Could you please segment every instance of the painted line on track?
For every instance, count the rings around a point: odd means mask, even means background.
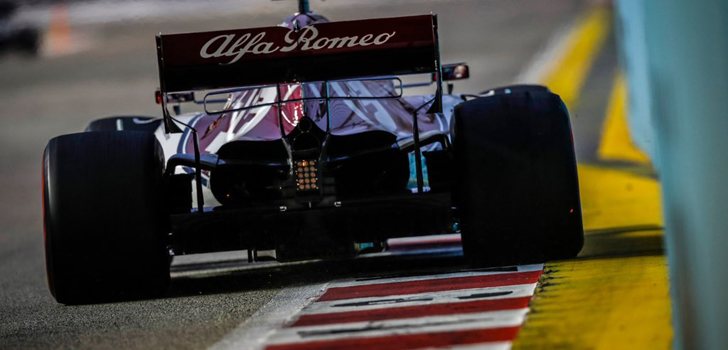
[[[554,32],[543,47],[536,54],[514,80],[513,84],[544,84],[545,76],[553,71],[569,45],[569,33],[577,26],[578,21],[576,19],[562,26]]]
[[[578,101],[583,84],[599,51],[603,45],[611,27],[611,11],[601,6],[595,6],[581,18],[567,36],[567,43],[563,49],[561,56],[551,71],[546,73],[542,79],[543,83],[560,96],[569,108],[573,108]]]
[[[650,160],[648,156],[635,145],[631,137],[627,120],[627,98],[628,100],[627,86],[624,75],[620,71],[615,77],[603,126],[602,136],[597,153],[600,159],[611,161],[626,161],[645,165],[650,164]]]
[[[325,301],[349,299],[369,297],[377,297],[420,293],[439,292],[461,289],[467,289],[531,283],[537,282],[541,274],[541,271],[529,271],[525,272],[485,274],[459,277],[430,279],[400,282],[389,282],[342,287],[331,287],[321,296],[320,301]]]
[[[430,340],[436,337],[445,342],[435,343],[423,343],[428,347],[462,345],[503,341],[512,341],[524,319],[527,309],[520,309],[507,312],[501,311],[477,315],[441,317],[433,317],[399,320],[387,322],[370,322],[322,327],[308,327],[284,329],[274,335],[265,350],[284,348],[301,349],[315,348],[348,349],[353,347],[360,349],[380,349],[382,344],[386,344],[391,348],[409,348],[413,346],[410,341],[416,342],[416,348],[422,347],[421,340]],[[500,329],[509,329],[508,335],[489,333]],[[473,339],[463,339],[469,336]]]
[[[593,64],[595,58],[599,50],[603,45],[611,27],[611,11],[601,6],[595,6],[575,21],[557,31],[548,42],[546,46],[516,78],[515,83],[533,83],[546,85],[551,90],[561,96],[567,106],[571,109],[578,101],[582,86]]]
[[[613,235],[607,244],[597,245],[587,232],[585,252],[589,259],[574,259],[546,263],[543,281],[531,304],[532,311],[513,346],[516,349],[549,348],[638,349],[661,349],[670,347],[672,336],[670,324],[670,302],[665,255],[660,255],[662,248],[659,231],[642,232],[632,231]],[[605,167],[579,164],[579,176],[585,230],[589,231],[619,227],[662,226],[662,217],[659,182],[655,179]],[[586,40],[581,52],[564,53],[561,57],[571,57],[574,61],[564,60],[553,65],[552,70],[535,81],[546,85],[576,105],[585,78],[599,49],[597,43],[611,28],[608,9],[596,9],[591,14],[591,24],[581,26],[583,32],[571,34],[572,38],[594,38],[598,40]],[[630,142],[626,116],[627,93],[624,78],[617,76],[614,83],[604,124],[598,155],[604,160],[620,160],[644,165],[645,157],[623,142]],[[561,45],[567,51],[569,45]]]
[[[384,306],[389,307],[395,307],[463,302],[473,300],[479,300],[484,299],[493,300],[505,298],[518,298],[532,295],[537,285],[536,283],[498,287],[481,288],[449,291],[434,293],[430,293],[403,295],[381,298],[376,297],[372,298],[365,298],[351,299],[343,301],[319,301],[306,306],[302,311],[303,316],[325,313],[357,311],[377,309]]]
[[[439,273],[431,273],[427,274],[417,273],[413,275],[405,275],[399,274],[380,276],[362,277],[358,278],[346,279],[332,282],[331,287],[344,287],[370,285],[400,282],[412,282],[426,280],[449,279],[449,278],[490,275],[519,272],[533,272],[542,270],[542,264],[533,264],[529,265],[512,266],[477,269],[470,269],[463,271],[459,271]]]
[[[518,334],[519,326],[508,327],[439,332],[401,335],[394,339],[390,336],[363,338],[350,338],[331,341],[317,341],[301,343],[278,344],[265,348],[269,350],[311,350],[360,349],[397,350],[430,348],[437,347],[448,347],[453,344],[476,344],[492,342],[500,342],[512,340]]]
[[[391,277],[383,279],[344,280],[331,282],[317,300],[302,309],[299,315],[273,334],[267,342],[266,350],[330,349],[358,348],[363,349],[405,349],[446,347],[477,344],[492,345],[496,348],[507,348],[516,335],[528,312],[528,305],[542,271],[542,265],[527,265],[511,271],[465,271],[437,276],[417,276]]]
[[[671,313],[666,259],[664,255],[652,255],[640,256],[639,252],[632,251],[629,256],[623,256],[620,249],[629,252],[631,240],[625,237],[622,241],[601,247],[602,251],[588,259],[578,259],[549,263],[546,268],[551,271],[544,278],[552,278],[560,283],[547,284],[538,292],[531,305],[533,310],[514,345],[515,349],[552,348],[570,349],[579,348],[604,349],[670,349],[672,340]],[[659,249],[659,236],[656,246],[647,249]]]
[[[528,306],[544,266],[540,264],[513,267],[463,271],[443,274],[377,278],[346,279],[323,284],[287,288],[279,292],[270,302],[212,347],[212,349],[256,349],[277,350],[358,348],[363,349],[413,349],[417,348],[478,349],[508,349],[528,313]],[[382,288],[390,291],[382,294]]]
[[[245,321],[230,332],[222,339],[209,348],[213,350],[222,350],[259,349],[264,346],[264,341],[277,329],[283,326],[293,316],[314,299],[325,289],[326,283],[303,286],[286,288],[278,292],[275,297]]]
[[[403,319],[451,314],[455,313],[460,314],[466,314],[486,312],[502,310],[514,310],[527,308],[531,297],[529,294],[528,296],[513,298],[506,298],[491,300],[460,301],[451,303],[430,304],[409,306],[390,307],[367,310],[362,310],[321,314],[306,314],[299,317],[297,321],[291,325],[295,327],[302,326],[336,324],[340,323],[359,322],[369,322],[396,319]]]

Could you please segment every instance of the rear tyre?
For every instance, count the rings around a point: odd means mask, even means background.
[[[545,89],[519,88],[509,92],[467,101],[456,107],[454,116],[453,141],[455,168],[453,199],[461,219],[462,240],[466,258],[478,265],[497,265],[518,264],[573,257],[580,251],[583,244],[583,231],[575,155],[568,113],[560,97]]]
[[[129,299],[158,295],[164,292],[169,281],[169,257],[166,246],[166,228],[162,197],[163,154],[160,146],[152,134],[140,132],[86,132],[57,137],[49,141],[44,153],[43,170],[43,191],[46,267],[50,291],[59,303],[70,304]]]

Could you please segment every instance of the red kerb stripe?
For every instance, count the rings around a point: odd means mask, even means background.
[[[321,325],[354,322],[371,321],[375,321],[445,315],[473,313],[503,310],[507,310],[522,309],[527,307],[531,297],[527,296],[525,297],[496,299],[449,303],[433,304],[399,307],[393,307],[377,309],[343,312],[303,315],[290,327]]]
[[[501,328],[481,329],[431,333],[400,335],[360,338],[347,338],[272,345],[266,347],[266,350],[324,350],[347,349],[368,349],[387,350],[410,349],[430,348],[501,341],[512,341],[516,336],[520,327],[505,327]]]
[[[327,301],[347,299],[423,293],[453,290],[492,287],[533,283],[537,282],[542,272],[541,270],[534,271],[496,274],[488,275],[459,277],[401,282],[384,283],[330,288],[320,297],[318,301]]]

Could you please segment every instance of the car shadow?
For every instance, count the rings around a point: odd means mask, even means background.
[[[172,281],[165,297],[173,298],[197,295],[229,293],[267,289],[278,289],[309,284],[322,283],[338,279],[364,279],[369,280],[382,278],[427,275],[442,273],[450,273],[469,268],[461,251],[444,254],[414,254],[358,257],[354,259],[340,260],[314,260],[290,263],[264,262],[249,263],[245,260],[201,263],[172,267]]]

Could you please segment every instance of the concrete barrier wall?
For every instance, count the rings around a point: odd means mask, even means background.
[[[728,223],[725,217],[728,210],[728,103],[728,2],[721,0],[684,1],[680,0],[618,0],[617,5],[624,30],[622,38],[631,93],[630,123],[635,140],[646,148],[658,161],[658,168],[663,190],[663,199],[675,334],[675,349],[721,349],[728,343],[728,333],[724,330],[728,321],[728,304],[723,295],[728,286]]]

